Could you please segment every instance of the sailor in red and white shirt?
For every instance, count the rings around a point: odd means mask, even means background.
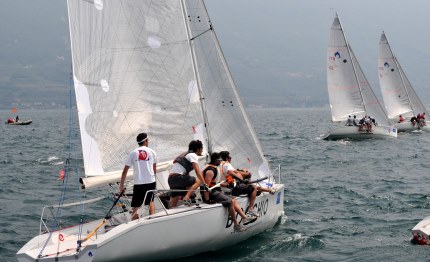
[[[157,156],[154,150],[148,147],[149,143],[148,138],[146,133],[140,133],[136,139],[139,146],[130,153],[125,163],[120,182],[120,192],[124,191],[124,182],[127,174],[130,167],[133,167],[133,175],[134,179],[133,196],[131,205],[133,209],[132,221],[138,218],[138,209],[143,205],[149,205],[149,214],[155,214],[155,207],[153,201],[153,192],[148,192],[148,191],[156,189],[156,178],[155,180],[156,170]],[[145,194],[148,193],[145,200]]]

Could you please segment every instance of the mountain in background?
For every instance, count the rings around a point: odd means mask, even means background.
[[[0,46],[0,108],[9,108],[13,105],[28,106],[52,105],[53,103],[66,105],[68,100],[70,72],[71,65],[70,52],[68,41],[68,34],[67,13],[65,1],[49,1],[45,0],[31,1],[20,1],[1,1],[0,6]]]

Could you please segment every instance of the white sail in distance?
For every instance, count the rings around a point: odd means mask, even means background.
[[[336,15],[332,24],[329,37],[329,41],[327,53],[327,78],[329,98],[332,117],[332,121],[337,122],[345,122],[349,115],[355,115],[359,118],[368,115],[376,119],[377,123],[381,125],[388,125],[389,122],[385,112],[378,100],[364,74],[346,38],[338,16]]]
[[[389,118],[397,121],[399,116],[409,117],[417,116],[419,112],[428,114],[427,110],[414,90],[411,84],[399,63],[391,48],[386,36],[384,32],[382,32],[379,44],[379,50],[378,69],[380,85],[383,99],[387,113]]]

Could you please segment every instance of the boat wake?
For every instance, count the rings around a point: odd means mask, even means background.
[[[63,165],[64,163],[65,162],[61,161],[59,157],[55,156],[50,156],[47,158],[41,158],[37,159],[37,161],[39,164],[46,165],[52,165],[56,166],[59,165]]]
[[[323,249],[326,245],[323,240],[322,240],[317,236],[305,236],[300,233],[296,233],[282,241],[277,241],[270,247],[272,251],[278,250],[278,252],[282,251],[282,253],[286,252],[290,253],[291,252],[298,252],[300,253],[304,251],[312,250],[316,250]]]

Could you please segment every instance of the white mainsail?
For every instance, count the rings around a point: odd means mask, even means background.
[[[368,114],[376,120],[381,125],[388,125],[389,121],[382,107],[374,93],[361,68],[346,38],[338,16],[336,15],[331,27],[327,54],[327,78],[329,98],[332,117],[332,121],[337,122],[342,122],[346,121],[349,115],[356,115],[358,119]]]
[[[204,139],[205,149],[211,151],[229,150],[235,158],[235,165],[247,168],[261,177],[268,175],[268,166],[236,90],[203,3],[199,0],[132,1],[128,0],[106,1],[68,0],[74,76],[86,176],[90,177],[118,173],[123,167],[123,162],[127,155],[136,145],[135,136],[141,132],[148,132],[151,145],[159,154],[159,162],[167,162],[173,160],[177,155],[186,150],[189,142],[197,137]]]
[[[393,53],[389,43],[384,32],[382,32],[379,44],[379,53],[378,66],[380,85],[386,110],[389,118],[397,121],[400,114],[408,118],[419,115],[417,113],[425,113],[428,117],[428,112],[413,88],[410,82],[406,76],[396,57]]]
[[[202,123],[200,102],[196,94],[195,75],[193,71],[192,60],[180,1],[95,1],[69,0],[68,4],[74,78],[86,175],[91,176],[101,175],[122,169],[125,157],[136,145],[135,137],[138,133],[147,132],[152,146],[160,152],[160,162],[168,161],[186,149],[188,144],[193,138],[193,128]]]

